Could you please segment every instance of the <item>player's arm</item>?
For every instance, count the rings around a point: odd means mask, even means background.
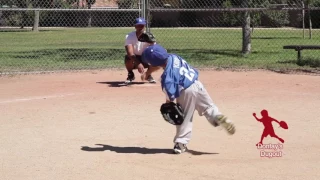
[[[130,60],[135,62],[136,64],[137,62],[137,61],[136,57],[134,53],[134,48],[133,46],[134,42],[132,41],[132,37],[128,34],[127,36],[126,34],[125,44],[125,48],[127,56],[131,59]],[[139,61],[138,63],[140,63]]]
[[[279,124],[281,123],[279,121],[275,119],[270,117],[272,120],[273,121],[277,122]]]
[[[161,81],[163,93],[165,94],[166,98],[166,103],[174,102],[176,98],[175,93],[176,95],[176,87],[174,83],[173,79],[167,76]]]
[[[131,60],[135,61],[136,60],[133,48],[133,45],[131,44],[129,44],[125,46],[125,48],[127,55],[130,59]]]
[[[169,91],[171,90],[169,88],[168,90],[165,86],[163,89],[163,91],[166,97],[166,103],[174,102],[176,98],[175,97],[173,93]]]
[[[144,73],[144,68],[142,64],[136,57],[133,50],[133,45],[131,44],[127,44],[125,47],[127,54],[127,55],[130,59],[130,61],[135,63],[136,65],[137,63],[138,70],[140,73]]]
[[[253,115],[257,121],[261,122],[261,119],[257,118],[256,113],[253,113]]]
[[[166,98],[166,103],[169,103],[174,101],[171,101],[167,99]]]

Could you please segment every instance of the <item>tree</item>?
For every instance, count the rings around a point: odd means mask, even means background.
[[[319,2],[320,2],[319,0],[318,1],[316,0],[301,0],[303,10],[302,11],[302,18],[303,22],[302,20],[303,30],[303,39],[305,34],[304,32],[305,30],[305,9],[307,9],[308,16],[309,30],[309,39],[313,38],[312,37],[312,24],[311,13],[310,6],[311,6],[318,3]],[[306,8],[305,6],[306,4]]]
[[[24,8],[26,9],[30,3],[30,1],[28,0],[0,0],[0,8],[2,5],[6,5],[10,7],[15,6],[19,8]],[[26,11],[21,11],[21,12],[20,16],[16,22],[18,24],[19,24],[21,29],[23,29],[26,24],[27,19],[28,15],[27,15]]]
[[[309,9],[311,4],[314,3],[314,0],[306,0],[307,7],[308,11],[308,15],[309,27],[309,39],[313,38],[312,37],[312,21],[311,16],[310,9]]]
[[[95,5],[96,0],[86,0],[87,6],[88,4],[88,9],[91,9],[91,7],[94,3]],[[91,12],[89,11],[88,28],[89,27],[91,27],[92,19]]]
[[[94,3],[95,5],[96,0],[86,0],[86,2],[88,5],[88,9],[91,9],[91,7]]]
[[[249,54],[251,51],[251,39],[250,22],[250,13],[247,11],[246,10],[243,14],[242,32],[242,53],[245,54]],[[249,5],[248,0],[243,0],[242,5],[242,7],[247,8]]]
[[[23,29],[26,24],[28,15],[27,15],[26,11],[22,11],[21,14],[20,28]],[[28,6],[28,2],[25,0],[20,0],[16,2],[17,7],[22,8],[27,8]]]

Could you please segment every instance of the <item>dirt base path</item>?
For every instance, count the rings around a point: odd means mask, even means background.
[[[138,83],[128,87],[121,84],[126,77],[126,71],[99,71],[95,72],[64,73],[56,74],[31,75],[0,78],[0,172],[2,180],[74,180],[78,179],[129,180],[197,179],[238,180],[264,179],[269,180],[280,179],[316,180],[320,178],[319,157],[320,143],[320,125],[319,120],[320,110],[320,78],[315,76],[297,75],[287,75],[261,71],[244,72],[212,71],[200,71],[200,79],[203,83],[220,109],[236,123],[237,131],[234,136],[230,136],[223,130],[210,126],[206,119],[195,114],[193,135],[189,146],[190,152],[179,155],[171,154],[175,127],[163,120],[159,111],[160,105],[165,100],[159,83],[155,85]],[[277,123],[272,123],[276,134],[285,140],[284,147],[273,154],[281,153],[281,157],[261,157],[264,153],[256,147],[264,128],[262,123],[255,120],[252,115],[255,111],[259,118],[261,109],[266,109],[271,117],[288,122],[289,130],[281,129]],[[264,139],[264,144],[282,144],[276,139],[269,136]],[[160,71],[153,76],[159,81]],[[138,73],[135,81],[139,82]],[[268,152],[276,152],[273,150],[264,150]]]

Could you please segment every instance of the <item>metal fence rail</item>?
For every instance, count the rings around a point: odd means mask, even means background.
[[[287,45],[320,45],[320,0],[314,0],[311,4],[298,0],[285,1],[267,0],[215,0],[211,1],[189,0],[121,0],[117,3],[101,5],[102,1],[96,0],[89,4],[81,0],[52,0],[36,1],[0,0],[0,74],[27,72],[90,69],[100,69],[114,67],[124,67],[123,60],[125,53],[124,45],[125,35],[134,30],[133,22],[136,17],[145,17],[148,23],[146,29],[154,34],[159,42],[170,52],[179,54],[198,67],[253,68],[261,68],[285,71],[290,70],[319,71],[320,65],[320,51],[306,49],[301,51],[302,59],[297,61],[297,51],[282,48]]]

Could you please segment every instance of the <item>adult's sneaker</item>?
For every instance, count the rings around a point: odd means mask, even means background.
[[[156,83],[156,82],[152,76],[150,74],[147,79],[149,83]]]
[[[133,80],[134,81],[135,80],[135,76],[133,72],[128,72],[128,74],[127,78],[125,82],[125,84],[131,84]]]

